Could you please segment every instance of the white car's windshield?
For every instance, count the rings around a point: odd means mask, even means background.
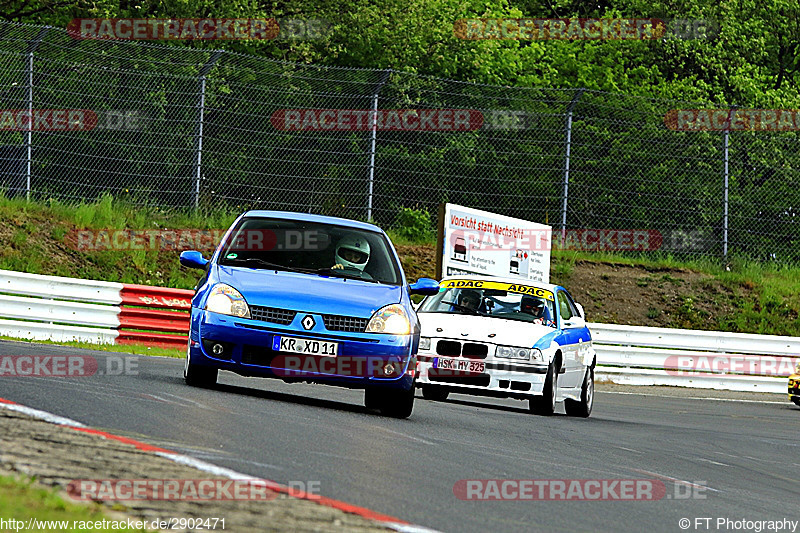
[[[543,324],[555,328],[555,318],[553,301],[543,297],[490,288],[442,288],[438,294],[426,298],[418,309],[418,313],[438,313],[469,314]]]

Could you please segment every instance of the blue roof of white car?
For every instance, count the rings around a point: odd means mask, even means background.
[[[530,285],[554,292],[558,288],[564,288],[562,286],[516,277],[481,276],[479,275],[452,275],[443,278],[441,281],[453,279],[470,279],[506,283],[513,284]]]
[[[256,210],[246,211],[243,216],[250,217],[258,217],[305,221],[343,226],[361,229],[369,231],[383,232],[379,227],[368,223],[342,218],[305,213],[282,211]]]

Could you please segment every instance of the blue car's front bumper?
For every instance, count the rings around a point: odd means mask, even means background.
[[[192,307],[189,351],[192,364],[228,370],[242,375],[283,379],[289,381],[309,381],[354,388],[381,387],[409,390],[413,387],[416,361],[412,354],[413,335],[391,335],[327,331],[320,315],[311,314],[316,324],[310,331],[303,328],[301,321],[308,313],[298,313],[291,324],[286,325],[223,315]],[[277,351],[273,349],[273,338],[277,335],[339,343],[338,358],[325,358]],[[215,355],[211,350],[216,343],[220,345],[222,353]]]

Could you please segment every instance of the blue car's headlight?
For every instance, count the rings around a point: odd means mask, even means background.
[[[234,316],[242,318],[251,318],[249,308],[244,298],[239,291],[228,285],[220,283],[214,286],[209,295],[206,302],[205,310],[217,313]]]
[[[405,335],[410,334],[411,328],[409,319],[404,307],[398,304],[391,304],[380,309],[373,315],[368,324],[365,331],[369,333],[378,333],[398,335]]]

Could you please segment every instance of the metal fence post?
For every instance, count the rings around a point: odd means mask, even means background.
[[[561,220],[562,234],[562,244],[566,238],[566,222],[567,216],[568,194],[570,165],[571,149],[572,120],[573,110],[586,88],[580,88],[573,97],[567,109],[566,118],[566,147],[562,199],[562,216]]]
[[[29,124],[25,132],[26,158],[26,200],[30,202],[32,166],[32,141],[33,117],[33,88],[34,52],[50,28],[49,26],[40,30],[34,40],[30,41],[27,50],[27,109]]]
[[[379,93],[382,87],[388,80],[391,70],[383,70],[380,78],[373,92],[372,96],[371,135],[371,142],[369,164],[367,210],[367,221],[372,221],[374,180],[375,158],[377,130],[377,119],[378,101]]]
[[[195,150],[196,154],[195,165],[195,209],[199,208],[199,202],[202,158],[203,129],[206,86],[206,76],[223,52],[218,49],[199,71],[200,93],[200,97],[198,105],[198,119],[195,137]]]
[[[734,105],[729,113],[727,125],[723,133],[723,147],[724,169],[723,206],[723,258],[727,260],[728,252],[729,198],[729,139],[730,125],[733,120],[736,107]]]

